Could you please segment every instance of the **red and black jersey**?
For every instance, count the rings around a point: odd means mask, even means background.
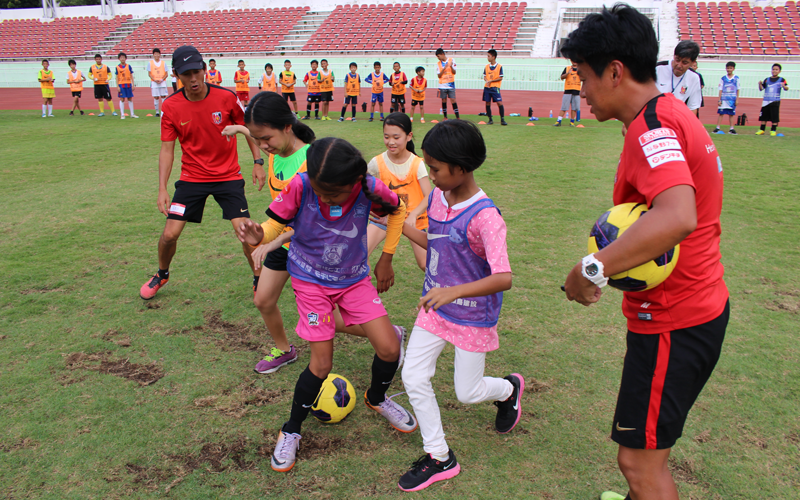
[[[182,152],[181,180],[191,182],[217,182],[242,179],[238,158],[236,137],[225,137],[220,133],[227,125],[244,125],[244,110],[234,91],[207,83],[208,90],[205,98],[200,101],[189,101],[186,97],[184,89],[169,96],[162,105],[161,129],[161,141],[179,140]]]
[[[631,202],[644,203],[649,207],[656,196],[667,189],[680,185],[688,185],[694,188],[696,197],[697,227],[682,243],[677,267],[664,283],[648,291],[624,293],[623,311],[628,320],[628,329],[637,333],[662,333],[700,325],[718,317],[724,309],[728,296],[728,291],[723,279],[724,269],[721,263],[720,244],[720,218],[723,196],[723,170],[719,156],[711,138],[696,116],[675,96],[661,94],[648,102],[628,127],[615,181],[613,200],[615,205]]]

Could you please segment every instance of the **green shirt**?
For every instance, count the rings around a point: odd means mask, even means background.
[[[276,178],[281,181],[286,180],[295,175],[300,167],[306,160],[306,156],[309,145],[305,145],[293,154],[286,158],[274,155],[273,162],[273,171]]]

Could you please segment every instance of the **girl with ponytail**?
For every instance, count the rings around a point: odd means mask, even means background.
[[[402,345],[378,295],[393,286],[392,257],[399,241],[406,213],[405,204],[382,183],[367,173],[367,164],[357,149],[345,140],[325,137],[312,143],[307,152],[307,172],[298,173],[274,200],[267,211],[269,220],[260,226],[249,220],[238,228],[238,237],[244,243],[257,247],[253,254],[254,261],[263,254],[265,247],[282,233],[287,224],[295,229],[288,255],[287,268],[296,297],[299,319],[296,330],[298,335],[309,342],[311,354],[310,363],[297,380],[289,419],[281,428],[271,462],[273,470],[284,472],[290,470],[294,465],[299,444],[301,427],[332,367],[335,331],[334,314],[337,305],[346,325],[359,325],[375,350],[371,368],[372,380],[364,396],[366,406],[381,415],[397,430],[408,433],[416,429],[417,423],[414,415],[385,395],[401,362]],[[370,280],[367,246],[367,229],[370,211],[380,216],[388,215],[386,243],[375,269],[377,290]]]
[[[368,165],[368,173],[382,181],[405,202],[408,211],[407,218],[414,222],[417,229],[424,231],[428,228],[427,201],[431,188],[426,167],[422,159],[415,154],[411,120],[405,113],[395,112],[387,116],[383,125],[383,137],[387,151],[373,158]],[[368,247],[370,255],[386,236],[386,226],[384,220],[373,217],[368,228]],[[426,250],[412,241],[411,242],[417,264],[424,272],[426,264]]]

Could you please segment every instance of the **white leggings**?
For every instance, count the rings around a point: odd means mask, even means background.
[[[415,325],[409,340],[402,372],[403,382],[419,424],[425,452],[441,457],[447,455],[449,447],[446,442],[439,409],[431,383],[431,379],[435,373],[437,360],[443,349],[449,342]],[[486,352],[471,352],[455,347],[454,374],[454,384],[457,397],[461,403],[473,404],[485,401],[503,401],[512,395],[513,387],[509,381],[501,378],[484,377]]]

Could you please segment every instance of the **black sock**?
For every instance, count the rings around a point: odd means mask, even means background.
[[[404,106],[401,107],[401,112],[404,113],[406,113],[406,110]]]
[[[291,410],[290,419],[284,425],[282,429],[284,433],[300,433],[302,424],[307,417],[311,407],[319,392],[325,379],[316,377],[308,367],[300,374],[296,384]]]
[[[259,280],[260,276],[256,275],[254,275],[253,278],[253,285],[254,289],[257,289],[257,287]]]
[[[319,114],[319,103],[315,103],[314,112],[315,112],[315,116],[316,118]]]
[[[762,124],[760,127],[761,132],[762,131],[765,131],[766,127],[766,124]]]
[[[446,101],[442,104],[442,108],[443,114],[444,119],[447,119],[447,105]]]
[[[486,104],[486,108],[485,106],[486,111],[486,115],[490,120],[492,116],[491,112],[491,108],[490,104]]]
[[[356,107],[354,104],[352,107],[352,118],[355,118],[356,116]]]
[[[505,106],[501,105],[499,107],[499,113],[502,120],[504,117],[504,107]]]
[[[346,106],[347,105],[343,106],[341,113],[341,116],[343,119],[346,112]]]
[[[458,106],[456,102],[452,102],[452,107],[457,119],[459,119],[459,115]]]
[[[777,127],[776,123],[775,125],[774,123],[771,127],[771,131],[776,131]]]
[[[311,103],[307,104],[307,112],[306,116],[308,117],[310,116],[311,108]]]
[[[375,354],[372,365],[372,375],[371,386],[367,393],[367,397],[370,403],[374,406],[382,403],[385,399],[385,395],[393,379],[399,364],[399,359],[394,361],[389,362],[382,360]]]
[[[169,277],[169,270],[167,269],[159,269],[158,272],[158,276],[162,279],[168,279]]]

